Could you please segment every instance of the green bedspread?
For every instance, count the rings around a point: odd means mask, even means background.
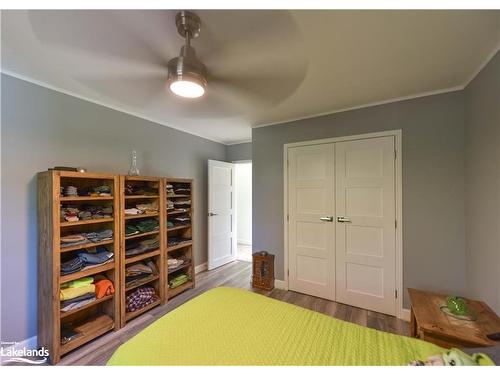
[[[424,359],[445,350],[432,344],[419,340],[387,333],[343,321],[312,311],[250,292],[234,288],[220,287],[209,291],[188,302],[162,317],[117,349],[107,365],[404,365],[415,358]]]

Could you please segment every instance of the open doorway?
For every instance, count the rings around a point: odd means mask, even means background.
[[[240,162],[235,164],[236,210],[237,247],[237,259],[243,261],[252,262],[252,162]]]

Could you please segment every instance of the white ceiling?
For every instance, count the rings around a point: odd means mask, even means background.
[[[92,11],[2,11],[2,71],[132,114],[222,143],[235,143],[251,139],[251,126],[271,124],[444,90],[463,88],[500,45],[500,11],[207,11],[196,11],[202,20],[202,35],[192,43],[211,75],[225,79],[210,83],[206,97],[191,101],[175,98],[165,89],[166,62],[177,55],[183,41],[176,32],[174,21],[175,11],[164,10]]]

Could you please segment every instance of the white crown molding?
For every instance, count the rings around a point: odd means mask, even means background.
[[[48,89],[70,96],[98,105],[120,112],[145,120],[157,124],[188,134],[221,144],[228,145],[227,143],[201,135],[195,132],[188,131],[172,124],[161,122],[130,110],[118,106],[112,105],[77,94],[71,91],[65,90],[42,81],[37,80],[2,68],[0,71],[1,73]]]
[[[344,112],[376,106],[381,105],[393,103],[413,99],[435,95],[458,91],[463,90],[465,86],[461,85],[443,89],[435,90],[413,95],[399,97],[393,98],[386,100],[368,103],[362,105],[339,109],[331,111],[324,112],[317,114],[294,118],[284,121],[269,123],[253,125],[252,128],[258,128],[276,125],[285,124],[292,122],[320,117],[334,114]]]

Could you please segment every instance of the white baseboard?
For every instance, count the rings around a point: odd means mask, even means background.
[[[399,315],[398,318],[406,321],[410,321],[410,310],[408,309],[403,308],[400,313],[400,317]]]
[[[250,246],[252,245],[252,242],[251,241],[243,240],[238,239],[237,242],[237,244],[240,244]]]
[[[197,266],[195,266],[195,274],[198,274],[199,273],[207,270],[207,264],[206,262]]]
[[[275,288],[284,290],[288,290],[288,287],[285,281],[283,280],[281,280],[275,279]]]

